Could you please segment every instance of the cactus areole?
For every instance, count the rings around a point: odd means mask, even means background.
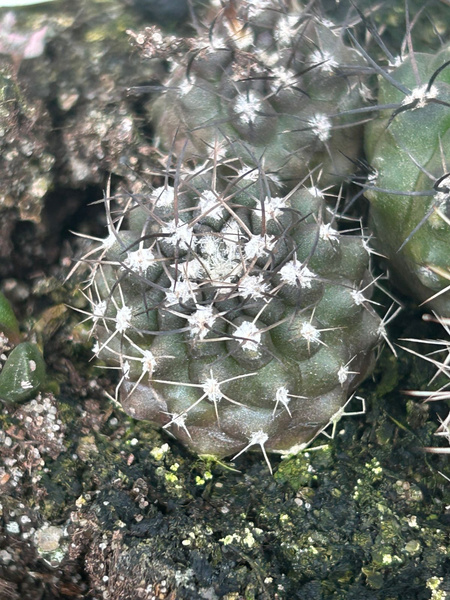
[[[147,194],[122,196],[117,219],[109,219],[109,235],[84,257],[93,266],[86,294],[91,305],[87,316],[92,320],[96,355],[119,370],[118,396],[126,412],[134,418],[154,421],[197,453],[221,456],[238,455],[252,447],[285,454],[302,448],[341,413],[351,393],[370,370],[384,329],[370,301],[374,281],[369,268],[370,251],[357,223],[351,225],[351,232],[339,232],[334,209],[327,205],[323,191],[326,184],[351,163],[343,156],[355,152],[351,123],[339,120],[338,112],[361,102],[361,89],[357,84],[362,57],[344,45],[338,30],[328,23],[275,9],[271,2],[242,2],[239,13],[217,21],[220,35],[201,38],[187,63],[176,67],[167,85],[168,91],[155,104],[156,136],[177,155]],[[153,33],[152,42],[163,53],[166,42]]]

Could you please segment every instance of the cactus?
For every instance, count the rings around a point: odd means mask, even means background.
[[[421,354],[412,348],[402,346],[403,349],[412,354],[421,358],[436,367],[436,372],[428,384],[435,384],[435,388],[440,375],[449,380],[434,391],[417,390],[404,392],[415,398],[419,398],[428,403],[447,401],[447,405],[450,398],[450,319],[443,318],[425,314],[422,318],[426,321],[436,322],[442,325],[446,335],[444,339],[431,339],[421,340],[408,338],[401,340],[408,342],[425,344],[433,350],[426,354]],[[445,440],[450,443],[450,411],[445,418],[439,417],[440,423],[435,435]],[[450,454],[450,449],[448,445],[444,447],[440,446],[423,447],[424,451],[436,454]]]
[[[163,93],[151,110],[160,147],[171,152],[149,193],[117,196],[118,214],[112,213],[112,198],[107,198],[108,236],[81,258],[92,267],[84,293],[91,306],[85,312],[96,338],[94,354],[120,373],[115,393],[128,415],[157,423],[197,453],[236,457],[252,446],[260,446],[270,467],[266,452],[290,453],[309,444],[329,423],[336,424],[357,384],[372,370],[375,353],[384,334],[383,324],[371,305],[374,280],[370,271],[370,251],[360,225],[350,231],[339,231],[337,215],[341,194],[332,209],[324,196],[331,182],[342,183],[359,149],[358,112],[367,91],[360,79],[367,68],[361,53],[344,45],[341,30],[307,11],[290,12],[290,2],[227,3],[209,27],[209,35],[193,39],[164,38],[154,27],[134,37],[150,56],[167,56],[177,63]]]
[[[148,194],[121,199],[122,208],[115,225],[109,216],[109,235],[83,258],[93,266],[86,293],[92,307],[86,312],[96,336],[95,355],[121,372],[117,391],[126,412],[138,419],[148,419],[161,425],[197,453],[224,456],[239,453],[255,444],[268,451],[290,452],[308,443],[341,412],[350,394],[373,366],[374,352],[382,335],[382,324],[369,302],[374,281],[369,270],[369,250],[360,232],[343,234],[337,230],[334,212],[327,207],[322,191],[317,186],[302,184],[284,194],[266,172],[248,167],[239,158],[221,160],[216,157],[193,169],[180,165],[167,173],[166,183]]]
[[[285,184],[293,187],[316,167],[322,170],[321,185],[339,182],[353,169],[352,161],[360,150],[361,130],[360,119],[350,111],[363,105],[369,92],[363,81],[368,67],[359,52],[344,44],[342,28],[305,10],[289,8],[297,2],[266,0],[260,3],[254,2],[227,3],[199,37],[192,39],[163,38],[159,30],[151,27],[134,38],[149,57],[162,56],[171,60],[174,69],[166,83],[165,92],[152,104],[151,115],[162,151],[174,150],[185,159],[212,156],[212,150],[218,142],[222,144],[224,156],[232,158],[237,154],[245,155],[247,164],[252,167],[263,165],[266,174],[278,177]]]
[[[366,192],[371,204],[371,218],[380,251],[390,259],[396,282],[443,317],[450,317],[450,170],[449,163],[450,133],[450,45],[448,44],[434,55],[411,52],[403,62],[389,72],[381,71],[378,97],[380,113],[366,128],[365,144],[368,159],[373,169]]]

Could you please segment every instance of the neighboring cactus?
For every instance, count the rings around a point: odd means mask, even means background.
[[[196,452],[224,457],[258,443],[264,451],[292,452],[308,442],[341,412],[351,392],[373,367],[373,354],[382,334],[381,321],[369,304],[373,279],[369,270],[369,251],[358,230],[356,235],[338,233],[333,216],[319,188],[300,185],[284,195],[264,172],[252,169],[237,159],[212,160],[193,171],[179,168],[148,196],[128,198],[116,228],[109,219],[110,235],[85,257],[93,269],[87,293],[92,306],[87,315],[94,323],[97,356],[120,369],[120,399],[125,410],[134,417],[159,423]]]
[[[134,37],[146,55],[168,57],[175,68],[167,81],[165,92],[152,104],[151,113],[161,148],[166,151],[174,150],[185,159],[211,156],[212,149],[218,142],[223,144],[224,157],[245,156],[245,162],[252,167],[262,165],[266,173],[293,187],[317,166],[322,170],[321,185],[339,182],[354,168],[352,162],[361,148],[360,118],[349,112],[365,103],[368,91],[361,78],[367,71],[366,63],[359,52],[345,45],[341,28],[305,9],[299,10],[296,2],[265,0],[261,2],[228,2],[201,36],[194,39],[163,38],[158,30],[151,28]]]
[[[371,218],[380,251],[390,259],[395,282],[444,317],[450,317],[450,44],[434,55],[411,52],[399,66],[380,75],[378,102],[381,114],[366,127],[365,143],[368,161],[373,169],[366,192],[371,204]]]
[[[422,398],[424,402],[446,402],[449,406],[450,396],[450,319],[445,319],[427,314],[422,317],[426,321],[433,321],[441,324],[446,334],[446,339],[431,339],[421,340],[408,338],[401,341],[424,344],[428,344],[432,349],[431,353],[423,355],[408,347],[403,347],[403,349],[425,360],[435,366],[437,370],[429,383],[436,386],[436,382],[442,374],[445,378],[449,380],[436,390],[432,391],[417,390],[404,392],[413,397]],[[445,418],[439,417],[440,423],[435,435],[444,439],[450,443],[450,411]],[[439,446],[423,447],[426,452],[437,454],[450,454],[450,447],[447,446],[443,447]]]

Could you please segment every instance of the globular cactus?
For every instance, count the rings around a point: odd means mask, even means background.
[[[209,157],[216,142],[223,143],[224,156],[232,158],[238,153],[246,156],[246,163],[253,167],[263,164],[266,173],[271,174],[292,187],[319,165],[322,171],[321,185],[338,182],[353,169],[352,161],[358,154],[361,144],[361,119],[349,111],[364,105],[368,97],[368,89],[364,83],[367,65],[360,53],[344,43],[342,28],[291,1],[266,0],[262,2],[228,2],[196,39],[165,38],[153,27],[134,37],[147,55],[169,58],[174,69],[165,84],[165,90],[151,107],[151,116],[162,151],[174,150],[186,159],[194,157]]]
[[[351,393],[373,367],[374,354],[385,331],[370,302],[374,281],[370,271],[370,251],[359,225],[351,232],[339,232],[336,213],[325,201],[325,187],[347,175],[359,149],[357,109],[368,95],[360,77],[368,70],[362,54],[344,45],[341,30],[304,9],[293,11],[294,2],[228,2],[209,26],[209,34],[193,39],[164,38],[155,28],[133,37],[153,56],[165,56],[176,62],[164,93],[151,108],[159,150],[171,151],[167,166],[150,193],[121,196],[117,219],[111,218],[111,200],[107,200],[109,235],[83,257],[92,267],[86,295],[92,307],[85,313],[93,323],[96,356],[120,372],[117,394],[125,410],[133,417],[158,423],[196,452],[221,457],[240,453],[255,445],[266,451],[285,453],[301,448],[341,415]]]
[[[448,44],[434,55],[411,52],[398,66],[380,74],[378,101],[381,114],[366,127],[365,145],[368,160],[373,170],[370,176],[366,194],[371,204],[371,218],[380,251],[389,258],[395,282],[445,318],[450,316],[450,47]]]
[[[321,190],[309,181],[284,194],[264,170],[248,167],[240,158],[219,160],[217,156],[192,170],[182,165],[167,173],[166,182],[147,195],[132,195],[121,200],[122,208],[115,225],[109,218],[109,235],[84,258],[93,266],[86,294],[91,304],[86,316],[94,322],[95,354],[121,372],[118,390],[123,407],[133,418],[155,421],[197,453],[225,457],[258,444],[264,451],[291,452],[310,442],[342,409],[350,394],[373,367],[374,353],[383,333],[382,323],[369,302],[374,281],[369,269],[369,250],[359,230],[341,234],[336,228],[334,212],[328,208]]]

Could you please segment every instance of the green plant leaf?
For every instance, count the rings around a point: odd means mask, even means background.
[[[12,343],[17,344],[20,336],[18,323],[10,304],[4,295],[0,291],[0,332],[4,333]]]
[[[25,342],[18,345],[10,354],[0,374],[0,398],[5,401],[10,402],[20,402],[26,400],[34,395],[42,385],[45,379],[45,363],[41,353],[36,344],[28,342]]]

